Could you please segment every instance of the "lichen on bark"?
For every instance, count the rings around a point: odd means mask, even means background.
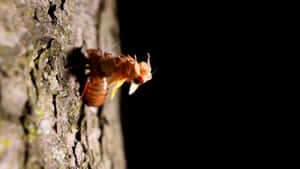
[[[118,43],[118,26],[116,16],[116,0],[89,0],[85,1],[57,0],[14,0],[10,1],[0,0],[0,169],[18,168],[22,169],[83,168],[98,168],[125,168],[125,164],[119,115],[118,99],[106,102],[101,112],[97,108],[89,107],[83,104],[79,97],[80,81],[64,67],[68,64],[68,58],[73,50],[86,44],[87,48],[95,48],[102,47],[111,48]],[[118,53],[117,48],[113,48],[113,53]]]

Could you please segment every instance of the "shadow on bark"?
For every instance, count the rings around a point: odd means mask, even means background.
[[[67,56],[67,64],[65,67],[71,74],[75,76],[77,81],[79,82],[80,86],[80,93],[81,93],[84,87],[85,82],[87,79],[84,66],[88,63],[88,60],[82,52],[82,48],[74,48]]]

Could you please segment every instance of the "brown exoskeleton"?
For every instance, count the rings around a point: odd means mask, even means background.
[[[152,79],[151,67],[150,62],[150,58],[149,53],[147,62],[143,61],[139,63],[138,62],[135,55],[134,59],[130,56],[120,55],[117,57],[112,57],[112,53],[103,52],[99,49],[88,49],[87,52],[89,57],[88,60],[89,67],[86,68],[90,70],[90,72],[88,75],[88,80],[86,80],[84,89],[81,95],[89,106],[98,106],[102,105],[108,93],[108,87],[115,85],[112,91],[110,98],[113,98],[118,88],[122,86],[124,82],[130,83],[129,95],[133,94],[137,89],[140,85]]]

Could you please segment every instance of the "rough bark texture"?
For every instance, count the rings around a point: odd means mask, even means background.
[[[119,100],[118,94],[113,101],[107,100],[100,113],[97,108],[89,107],[83,104],[79,97],[79,89],[81,85],[75,75],[65,68],[68,63],[68,57],[74,57],[78,55],[69,55],[74,49],[83,46],[85,41],[87,48],[104,47],[110,49],[114,49],[113,54],[119,51],[112,46],[118,46],[118,29],[115,0],[0,0],[0,169],[62,169],[66,168],[109,169],[113,168],[120,169],[126,168],[124,157],[119,115]]]

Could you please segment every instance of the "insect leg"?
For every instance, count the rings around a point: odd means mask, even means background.
[[[117,82],[112,91],[110,98],[112,100],[118,88],[120,88],[127,79],[128,78],[125,78],[121,79]]]
[[[80,99],[82,99],[87,89],[87,88],[89,81],[89,77],[87,77],[86,82],[85,80],[85,85],[80,97]],[[88,76],[90,75],[86,75]]]

